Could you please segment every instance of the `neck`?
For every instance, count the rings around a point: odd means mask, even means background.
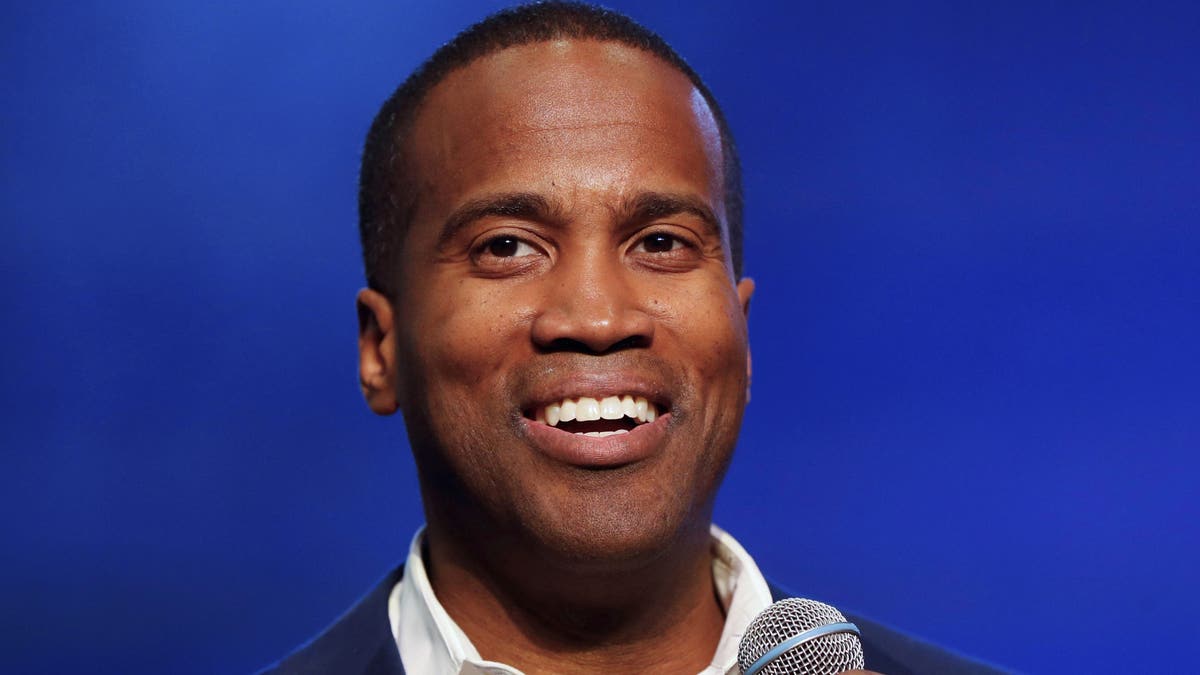
[[[506,542],[503,536],[475,538],[485,544],[467,547],[431,522],[427,532],[425,558],[431,583],[440,603],[468,636],[483,658],[517,667],[527,674],[640,672],[697,673],[709,665],[722,632],[724,616],[713,586],[708,526],[697,527],[653,559],[608,566],[598,563],[564,562],[528,546],[528,542]]]

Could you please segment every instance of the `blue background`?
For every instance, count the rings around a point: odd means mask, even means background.
[[[748,199],[746,269],[759,282],[751,319],[756,379],[738,455],[718,505],[718,519],[755,554],[766,574],[796,590],[1025,671],[1171,672],[1199,658],[1195,628],[1200,410],[1200,205],[1200,12],[1191,3],[699,3],[614,4],[664,34],[711,83],[740,139]],[[379,102],[440,43],[499,4],[300,3],[264,0],[244,3],[134,2],[8,3],[3,11],[2,201],[3,423],[0,672],[247,672],[277,657],[327,623],[401,558],[422,515],[400,420],[373,418],[357,395],[353,293],[361,283],[355,224],[355,184],[360,141]]]

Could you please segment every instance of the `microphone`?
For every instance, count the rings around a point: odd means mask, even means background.
[[[832,675],[849,670],[864,668],[864,656],[858,628],[833,607],[813,600],[788,597],[773,604],[758,615],[749,625],[740,642],[738,654],[738,664],[744,675]]]

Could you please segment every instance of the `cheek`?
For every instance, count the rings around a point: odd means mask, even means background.
[[[415,355],[422,385],[429,396],[454,398],[454,405],[461,408],[480,397],[463,397],[464,392],[493,388],[506,373],[505,362],[517,355],[528,338],[521,339],[527,332],[525,314],[511,295],[503,293],[502,289],[485,287],[467,281],[455,284],[452,292],[435,293],[431,292],[421,311],[414,312],[414,319],[407,333],[410,352]]]
[[[744,377],[748,344],[744,317],[736,297],[726,283],[715,284],[682,284],[665,292],[659,291],[650,297],[648,304],[656,319],[677,344],[686,363],[690,363],[702,377],[697,383],[701,386],[721,383],[731,378],[740,379]]]
[[[671,309],[660,313],[660,327],[666,328],[662,333],[671,339],[671,355],[688,373],[683,399],[689,403],[680,409],[680,423],[699,424],[710,457],[727,455],[740,426],[747,388],[747,360],[748,346],[744,315],[735,295],[725,282],[680,288],[668,295],[659,296],[658,307]]]

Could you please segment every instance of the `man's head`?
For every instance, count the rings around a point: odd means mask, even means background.
[[[394,289],[361,292],[360,374],[370,407],[384,415],[402,409],[419,472],[431,537],[477,558],[520,550],[570,565],[644,564],[677,543],[704,541],[717,487],[731,456],[746,399],[749,362],[745,317],[753,284],[735,281],[727,200],[730,145],[706,93],[674,63],[638,45],[587,36],[524,41],[484,53],[443,74],[426,92],[399,133],[405,177],[389,184],[411,190],[407,196],[386,193],[404,206],[406,226],[384,276],[395,281]]]
[[[378,291],[393,292],[397,255],[410,222],[419,189],[419,177],[414,175],[408,161],[412,122],[430,90],[437,86],[448,74],[484,56],[514,46],[564,39],[614,42],[652,53],[685,75],[704,98],[716,120],[721,137],[724,180],[725,222],[728,228],[734,272],[739,278],[742,272],[742,192],[740,166],[733,138],[720,107],[699,76],[661,37],[623,15],[589,5],[567,2],[544,2],[503,10],[472,26],[441,47],[399,87],[382,106],[371,127],[364,146],[359,193],[359,225],[368,285]]]

